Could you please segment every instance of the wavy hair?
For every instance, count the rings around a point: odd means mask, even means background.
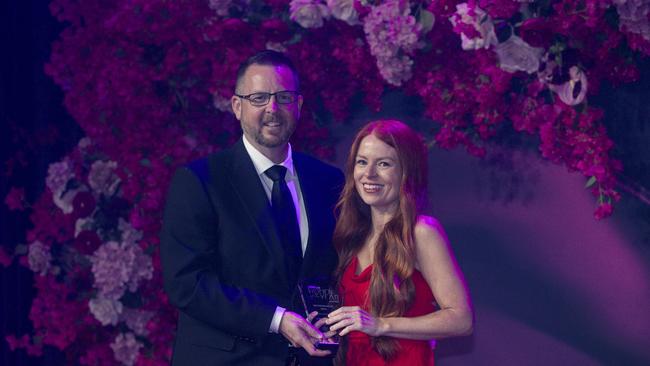
[[[427,206],[427,148],[421,136],[405,124],[395,120],[379,120],[367,124],[357,134],[352,144],[345,168],[345,184],[336,207],[338,216],[333,238],[333,243],[339,255],[339,262],[336,273],[339,283],[346,268],[362,247],[371,234],[372,226],[369,206],[364,203],[356,189],[354,178],[354,169],[358,150],[363,138],[373,135],[396,150],[402,173],[398,208],[391,220],[386,223],[375,244],[373,263],[367,305],[371,314],[380,317],[391,317],[402,316],[411,304],[414,297],[414,286],[411,278],[415,264],[414,243],[414,229],[418,216]],[[391,337],[372,337],[372,347],[386,360],[392,359],[398,348],[398,343]]]

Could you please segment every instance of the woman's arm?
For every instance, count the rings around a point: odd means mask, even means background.
[[[340,335],[344,336],[351,331],[361,331],[372,336],[387,336],[400,338],[426,340],[456,336],[467,335],[473,331],[473,315],[468,294],[462,274],[452,254],[445,234],[437,220],[427,216],[421,216],[415,228],[416,266],[420,271],[428,284],[441,310],[421,316],[412,318],[402,317],[388,317],[376,318],[358,307],[343,307],[331,313],[328,320],[328,324],[333,324],[330,330],[340,330]]]

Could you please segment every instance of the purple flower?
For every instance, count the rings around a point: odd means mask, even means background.
[[[411,78],[411,69],[413,62],[409,56],[419,47],[420,26],[410,12],[407,2],[396,0],[390,0],[372,8],[371,12],[364,18],[364,30],[371,54],[376,57],[379,71],[383,78],[390,84],[398,86]]]
[[[136,340],[133,333],[120,333],[111,344],[110,346],[113,351],[115,359],[121,363],[126,366],[133,366],[135,363],[139,355],[139,350],[144,346],[140,342]]]
[[[116,162],[112,161],[104,162],[106,161],[97,160],[92,165],[88,177],[88,182],[90,186],[96,193],[112,196],[119,186],[121,180],[114,172],[117,166]]]
[[[39,241],[35,241],[29,245],[28,254],[28,258],[29,268],[33,271],[40,274],[42,276],[46,275],[51,267],[52,256],[48,247]]]
[[[150,311],[133,309],[128,308],[124,308],[122,314],[122,318],[128,327],[136,334],[140,336],[147,336],[148,332],[147,325],[149,321],[153,317],[154,313]]]
[[[141,281],[151,279],[153,274],[153,269],[150,257],[144,254],[141,248],[136,244],[124,242],[120,243],[112,241],[101,245],[90,258],[92,265],[92,270],[95,281],[94,285],[99,291],[100,295],[109,299],[118,300],[124,293],[127,288],[131,291],[136,291],[138,286]]]
[[[55,194],[59,195],[64,191],[68,181],[75,177],[72,164],[69,158],[66,158],[60,162],[53,163],[49,165],[48,170],[48,175],[46,179],[46,184],[49,189]]]

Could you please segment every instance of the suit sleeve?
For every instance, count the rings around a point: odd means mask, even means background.
[[[214,265],[215,246],[219,245],[217,233],[219,219],[200,180],[189,168],[180,168],[173,177],[167,197],[161,234],[161,260],[165,290],[171,303],[181,311],[194,318],[233,335],[252,336],[262,336],[267,334],[277,303],[271,297],[243,288],[229,285],[221,281]]]

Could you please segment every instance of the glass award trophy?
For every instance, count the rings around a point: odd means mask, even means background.
[[[340,297],[336,288],[330,280],[326,279],[317,279],[315,280],[305,281],[298,283],[298,288],[304,308],[305,308],[306,316],[315,311],[318,313],[311,323],[315,323],[320,319],[327,318],[327,315],[341,306],[341,302]],[[333,355],[336,354],[339,344],[338,336],[335,336],[330,339],[326,339],[318,343],[316,347],[323,350],[330,350]],[[320,327],[320,331],[324,333],[330,330],[328,325],[324,325]]]

